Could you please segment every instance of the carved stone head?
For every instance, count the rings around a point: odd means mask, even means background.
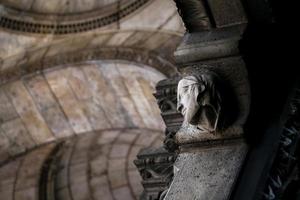
[[[189,124],[197,126],[198,129],[203,132],[212,132],[216,131],[220,114],[221,108],[221,98],[219,93],[216,88],[216,83],[218,78],[216,74],[207,72],[198,74],[187,76],[181,79],[178,84],[177,93],[177,110],[183,114],[184,118],[184,124]]]

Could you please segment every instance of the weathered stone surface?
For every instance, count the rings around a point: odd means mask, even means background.
[[[98,177],[100,178],[93,177],[91,181],[91,186],[93,198],[96,200],[101,200],[103,199],[108,200],[112,200],[114,199],[109,187],[108,178],[105,176]]]
[[[19,81],[18,81],[8,85],[7,84],[6,91],[10,97],[10,98],[26,127],[35,141],[35,142],[40,143],[53,140],[54,139],[52,134],[37,108],[36,107],[30,95],[23,84]],[[39,134],[42,132],[44,134]]]
[[[18,117],[18,115],[10,100],[8,98],[4,92],[2,88],[0,88],[0,123],[1,123],[10,119],[12,119]]]
[[[126,157],[128,153],[130,146],[127,144],[114,144],[112,147],[110,154],[110,157],[113,158],[119,158]]]
[[[66,137],[72,135],[73,131],[69,125],[66,118],[59,105],[57,105],[57,101],[55,98],[53,93],[50,88],[48,83],[42,75],[37,75],[24,80],[24,83],[32,97],[38,109],[48,125],[53,134],[58,138],[62,137]]]
[[[64,69],[60,70],[46,73],[45,75],[50,86],[55,95],[63,109],[68,118],[69,121],[72,127],[77,134],[79,133],[91,131],[92,129],[90,124],[84,112],[81,104],[77,101],[75,96],[73,92],[68,84],[66,76],[66,72],[67,69]],[[63,73],[65,76],[61,77]]]
[[[56,140],[77,134],[86,133],[97,131],[105,130],[113,128],[127,128],[146,127],[152,130],[156,128],[154,135],[164,128],[158,108],[152,95],[156,81],[163,79],[165,76],[157,70],[145,65],[124,61],[95,61],[88,63],[72,65],[67,65],[52,70],[49,69],[39,73],[24,77],[22,80],[10,82],[1,87],[1,106],[4,108],[1,111],[2,120],[0,126],[7,139],[2,141],[6,144],[9,142],[9,146],[3,150],[4,155],[12,156],[30,149],[37,145],[49,142],[48,133],[52,135],[51,139]],[[95,145],[101,145],[106,152],[110,152],[106,145],[117,139],[118,143],[130,145],[136,140],[142,145],[148,145],[161,139],[150,136],[148,142],[146,138],[138,138],[141,132],[137,131],[127,132],[122,136],[118,137],[118,130],[114,131],[104,131],[111,134],[104,134],[100,137],[95,139]],[[81,161],[85,156],[82,152],[79,158],[74,160]],[[134,82],[134,86],[139,88],[133,88],[130,82]],[[49,130],[44,132],[45,127]],[[132,91],[127,90],[129,86]],[[143,112],[143,119],[140,113]],[[37,135],[39,140],[36,139]]]
[[[1,163],[1,162],[6,160],[9,156],[9,155],[8,151],[10,146],[10,142],[6,135],[3,132],[0,126],[0,165]]]
[[[71,127],[63,112],[58,105],[56,105],[52,107],[41,111],[41,113],[43,116],[45,120],[45,121],[56,138],[62,138],[70,136],[74,134],[74,132]]]
[[[132,199],[133,199],[133,196],[132,196],[129,188],[127,187],[119,187],[121,188],[114,189],[113,192],[114,198],[117,200]]]
[[[246,144],[237,144],[235,145],[210,147],[208,148],[202,148],[194,149],[193,152],[184,152],[179,155],[174,165],[175,167],[175,174],[174,179],[164,200],[180,200],[184,199],[189,200],[195,199],[200,200],[223,200],[227,199],[243,162],[247,149]]]
[[[29,92],[33,98],[34,101],[39,109],[40,110],[46,109],[51,107],[55,105],[57,103],[52,92],[51,94],[51,91],[47,82],[43,76],[44,75],[35,75],[37,76],[32,76],[27,78],[23,81]]]
[[[41,172],[40,170],[45,160],[55,146],[54,144],[51,144],[35,150],[26,155],[23,161],[22,162],[21,168],[19,169],[17,179],[15,185],[15,189],[16,191],[28,189],[29,191],[34,188],[35,189],[37,189],[39,184],[39,177]],[[19,193],[16,193],[16,197],[17,195],[18,197]],[[22,192],[20,192],[21,195]]]
[[[208,3],[212,12],[216,25],[218,28],[231,26],[239,24],[246,23],[247,22],[246,15],[243,8],[242,3],[240,0],[232,0],[228,1],[220,0],[208,0]]]
[[[140,149],[152,145],[149,143],[137,144],[137,137],[141,136],[145,137],[155,135],[155,141],[163,139],[157,136],[158,133],[144,129],[131,129],[108,130],[81,135],[67,140],[59,145],[53,144],[40,147],[0,167],[0,197],[7,197],[7,200],[15,199],[24,200],[36,200],[40,191],[46,192],[53,196],[52,190],[47,190],[38,184],[41,179],[45,180],[45,173],[51,174],[51,168],[55,166],[55,176],[48,180],[49,182],[53,181],[55,193],[55,197],[59,200],[68,200],[72,199],[77,200],[98,199],[104,200],[115,199],[130,200],[137,199],[141,191],[142,187],[140,182],[141,178],[138,173],[137,169],[133,167],[129,167],[137,153]],[[60,151],[53,151],[58,148]],[[104,141],[99,143],[97,141]]]
[[[23,152],[27,149],[34,147],[36,143],[35,142],[25,127],[24,124],[20,118],[16,118],[18,119],[11,120],[4,123],[0,126],[8,139],[10,144],[8,149],[7,149],[11,155],[15,155],[21,152]]]
[[[198,142],[218,142],[228,139],[232,139],[239,138],[243,135],[243,128],[240,126],[232,126],[227,128],[226,130],[217,132],[218,133],[205,133],[198,129],[197,128],[198,127],[190,125],[182,127],[175,135],[176,141],[176,143],[180,145],[197,143]]]
[[[115,127],[124,127],[126,123],[124,118],[124,114],[121,112],[122,108],[120,108],[120,104],[114,105],[117,101],[116,97],[113,93],[103,75],[96,66],[88,66],[83,69],[86,74],[88,78],[88,82],[89,82],[92,89],[94,99],[96,103],[100,105],[103,109],[105,113],[111,124],[114,124]]]
[[[237,26],[237,27],[226,29],[214,29],[210,31],[206,31],[193,33],[185,35],[182,43],[178,47],[174,54],[176,62],[179,64],[196,62],[197,61],[213,59],[231,56],[232,55],[236,55],[239,53],[238,46],[244,26]]]

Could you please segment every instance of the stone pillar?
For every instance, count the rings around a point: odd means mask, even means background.
[[[250,90],[247,75],[247,71],[238,49],[239,41],[246,26],[247,20],[240,0],[174,0],[185,25],[187,32],[175,53],[176,60],[180,74],[178,81],[176,110],[182,114],[183,120],[174,137],[175,143],[178,147],[178,156],[174,164],[174,177],[164,200],[190,200],[194,199],[205,200],[224,200],[229,198],[242,165],[248,149],[243,136],[243,126],[248,116],[250,103]]]

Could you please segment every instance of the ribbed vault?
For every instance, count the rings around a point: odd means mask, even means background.
[[[1,160],[3,161],[12,156],[19,154],[37,146],[53,141],[89,132],[114,128],[133,128],[137,127],[153,129],[163,131],[164,127],[156,102],[152,94],[154,90],[155,83],[164,78],[164,75],[150,67],[145,65],[118,60],[113,60],[109,61],[92,61],[75,65],[67,65],[24,77],[20,80],[14,81],[1,86],[0,91],[0,122]]]
[[[126,200],[137,199],[141,191],[140,178],[133,162],[139,150],[145,147],[161,145],[165,127],[153,94],[155,85],[160,80],[177,74],[173,56],[173,52],[181,39],[184,29],[173,0],[114,0],[108,1],[84,0],[55,0],[46,2],[41,0],[22,0],[17,2],[12,0],[3,0],[0,4],[0,172],[0,198],[18,200],[76,200],[119,199]]]
[[[34,150],[25,155],[18,158],[0,168],[0,189],[1,199],[10,200],[47,200],[51,199],[60,200],[133,200],[138,198],[142,191],[141,178],[136,168],[133,163],[137,153],[143,148],[151,146],[160,146],[162,141],[162,135],[160,131],[140,128],[133,128],[129,129],[117,129],[98,131],[76,137],[59,144],[49,144]]]

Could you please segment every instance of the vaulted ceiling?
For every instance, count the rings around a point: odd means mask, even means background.
[[[48,142],[78,134],[105,129],[138,127],[159,130],[163,131],[162,120],[153,96],[155,83],[164,78],[177,74],[172,53],[180,41],[184,28],[173,1],[152,0],[104,1],[86,0],[60,1],[22,0],[17,2],[10,0],[0,0],[0,7],[0,142],[0,160],[4,161],[30,149]],[[125,121],[119,123],[108,121],[119,118]],[[101,101],[101,94],[112,101]],[[88,94],[89,100],[81,99]],[[115,110],[104,111],[108,108],[114,108]]]
[[[58,62],[69,63],[106,57],[111,58],[117,53],[101,53],[104,47],[106,52],[117,52],[119,48],[121,52],[132,52],[137,49],[133,54],[139,51],[141,56],[147,54],[147,57],[158,58],[158,60],[165,60],[165,65],[170,65],[173,61],[173,51],[179,42],[184,30],[182,23],[174,4],[171,0],[162,1],[158,0],[150,1],[112,1],[100,1],[103,3],[95,3],[96,1],[84,1],[86,3],[92,7],[88,9],[99,11],[98,7],[104,6],[105,10],[111,12],[106,7],[118,5],[115,12],[117,17],[107,23],[100,23],[98,17],[104,15],[104,20],[108,19],[112,15],[107,15],[103,12],[96,14],[95,19],[84,15],[92,13],[80,6],[83,1],[73,1],[63,3],[65,9],[73,9],[73,13],[65,13],[60,16],[59,11],[62,1],[49,1],[45,5],[40,3],[42,1],[21,1],[18,5],[15,1],[3,0],[0,12],[0,80],[2,83],[12,79],[16,79],[29,72],[30,73],[53,65],[60,64]],[[120,16],[122,9],[130,12],[128,15]],[[132,5],[135,9],[131,10],[124,5]],[[51,8],[54,15],[46,12],[47,9],[50,13]],[[23,6],[23,4],[32,4],[32,6]],[[93,24],[99,22],[98,25]]]
[[[37,191],[41,192],[42,187],[40,181],[44,176],[41,172],[47,160],[52,158],[62,140],[65,144],[58,156],[63,155],[60,161],[54,163],[60,170],[53,184],[57,189],[52,195],[56,195],[58,199],[89,199],[137,199],[141,191],[140,178],[136,169],[132,162],[139,150],[144,147],[161,145],[165,127],[153,94],[158,81],[177,73],[173,56],[173,52],[179,43],[184,32],[183,25],[172,0],[53,0],[49,1],[39,0],[0,0],[0,196],[6,199],[25,199],[38,200]]]

